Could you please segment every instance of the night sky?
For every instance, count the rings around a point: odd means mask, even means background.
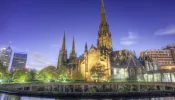
[[[30,68],[40,69],[48,65],[56,65],[58,57],[59,50],[61,47],[64,30],[66,33],[66,45],[69,55],[71,48],[73,35],[75,38],[76,51],[79,56],[83,53],[85,44],[87,42],[89,48],[92,44],[96,46],[97,42],[97,37],[100,21],[100,14],[101,0],[0,0],[0,47],[7,46],[10,40],[14,52],[28,52],[28,57],[27,66]],[[113,44],[113,49],[116,50],[124,49],[135,50],[138,57],[141,50],[152,49],[159,49],[164,46],[168,44],[175,43],[175,0],[104,0],[106,13],[109,26],[112,34]]]

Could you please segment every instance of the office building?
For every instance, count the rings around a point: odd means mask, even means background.
[[[12,64],[12,69],[25,68],[27,60],[27,53],[23,53],[19,52],[21,53],[14,53]]]
[[[12,54],[12,48],[10,46],[9,44],[9,46],[5,48],[1,48],[0,51],[0,60],[3,64],[3,65],[8,67],[9,66]]]
[[[170,65],[175,65],[175,45],[173,44],[169,45],[168,44],[165,48],[156,50],[147,50],[140,52],[140,56],[143,57],[145,55],[147,55],[151,57],[154,61],[159,62],[157,63],[161,66]]]

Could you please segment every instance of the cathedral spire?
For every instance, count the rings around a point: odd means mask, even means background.
[[[87,42],[85,45],[85,51],[83,52],[88,52]]]
[[[74,38],[73,36],[72,47],[72,53],[75,53],[75,45]]]
[[[107,23],[105,10],[104,3],[104,2],[105,1],[101,0],[101,23]]]
[[[109,30],[109,26],[107,21],[105,9],[104,4],[104,0],[101,0],[101,10],[100,19],[101,19],[99,28],[98,37],[97,44],[97,48],[100,48],[98,49],[102,48],[107,49],[111,51],[112,49],[112,38],[111,34]]]
[[[100,29],[100,34],[110,34],[109,29],[109,25],[108,25],[105,11],[104,2],[105,1],[101,0],[101,17],[100,15],[101,19],[100,25],[99,29],[100,27],[99,31]]]
[[[70,59],[72,59],[76,58],[75,45],[74,37],[73,36],[72,46],[72,50],[70,54]]]
[[[58,61],[57,66],[57,68],[62,68],[60,67],[66,66],[67,60],[67,56],[66,43],[66,34],[64,30],[64,34],[62,42],[62,47],[59,53]]]
[[[64,51],[66,51],[66,39],[65,34],[66,34],[64,30],[64,36],[62,42],[62,46],[61,50]]]

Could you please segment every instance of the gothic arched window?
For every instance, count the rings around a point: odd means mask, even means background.
[[[141,68],[138,68],[137,71],[137,75],[138,75],[142,74],[142,72]]]
[[[152,63],[149,63],[150,69],[151,72],[153,69]]]
[[[133,76],[131,77],[135,76],[135,71],[132,67],[132,69],[130,69],[130,76]]]

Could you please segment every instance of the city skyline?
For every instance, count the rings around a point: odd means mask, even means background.
[[[5,6],[1,6],[6,10],[0,10],[0,11],[4,16],[0,20],[4,24],[1,24],[0,28],[0,32],[3,37],[10,37],[8,38],[2,38],[0,41],[0,46],[2,47],[8,45],[8,41],[12,41],[12,50],[19,52],[27,52],[29,56],[27,63],[28,68],[33,68],[40,69],[47,66],[51,64],[56,65],[58,58],[58,53],[61,48],[62,40],[64,32],[65,30],[66,34],[66,47],[68,51],[68,54],[70,54],[72,43],[73,35],[75,39],[75,48],[78,55],[83,54],[84,50],[85,43],[87,42],[89,49],[92,44],[96,46],[98,32],[100,21],[100,0],[90,0],[82,2],[78,2],[78,0],[70,1],[71,0],[63,1],[56,1],[52,0],[48,1],[25,1],[19,0],[19,2],[15,2],[7,3],[7,1],[3,2]],[[104,0],[107,18],[112,36],[113,46],[113,50],[119,50],[124,49],[135,50],[138,57],[141,50],[152,49],[159,49],[162,47],[174,42],[173,38],[175,38],[175,16],[173,2],[168,4],[164,2],[166,0],[158,1],[148,0],[143,2],[136,0],[132,3],[132,2],[128,0],[124,1],[116,1],[112,0],[110,1]],[[128,9],[124,7],[129,6]],[[81,10],[77,8],[80,6]],[[5,13],[8,11],[11,13]],[[8,8],[4,8],[7,6]]]

